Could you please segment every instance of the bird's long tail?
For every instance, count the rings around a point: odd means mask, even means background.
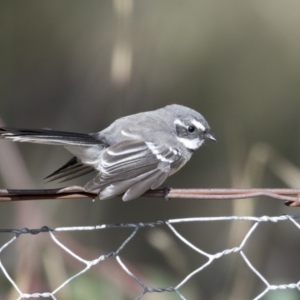
[[[19,142],[26,142],[64,146],[71,152],[76,155],[64,165],[60,168],[45,178],[51,181],[59,179],[66,181],[86,174],[95,171],[92,165],[87,163],[90,159],[88,151],[96,156],[100,151],[103,144],[101,141],[96,139],[89,134],[68,132],[51,130],[52,129],[22,129],[16,128],[4,127],[0,129],[0,138],[8,139]]]
[[[0,138],[10,139],[14,141],[21,142],[26,142],[46,144],[59,145],[76,145],[80,146],[87,145],[94,145],[101,144],[101,141],[97,140],[89,134],[83,133],[77,133],[61,131],[57,131],[49,129],[22,129],[16,128],[4,127],[0,129]]]

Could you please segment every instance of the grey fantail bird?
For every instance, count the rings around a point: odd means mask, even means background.
[[[178,171],[191,157],[194,151],[200,147],[206,139],[216,141],[210,133],[210,128],[203,116],[194,110],[184,106],[174,104],[152,111],[135,114],[118,119],[105,129],[97,133],[76,133],[43,129],[36,130],[11,128],[7,127],[0,128],[0,137],[15,141],[57,145],[62,145],[75,156],[71,160],[47,177],[52,180],[61,179],[65,181],[96,171],[97,175],[84,186],[87,191],[99,190],[99,198],[104,200],[124,193],[123,200],[127,201],[138,197],[148,190],[157,188],[163,184],[167,177]]]

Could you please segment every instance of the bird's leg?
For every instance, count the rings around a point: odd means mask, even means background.
[[[165,200],[169,201],[170,199],[169,200],[168,195],[172,188],[167,184],[164,184],[160,187],[163,189],[164,195]]]

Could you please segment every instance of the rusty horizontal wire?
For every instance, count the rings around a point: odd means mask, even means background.
[[[266,197],[284,201],[286,205],[293,207],[300,206],[300,189],[276,189],[267,188],[263,189],[259,188],[243,189],[220,189],[171,189],[167,195],[168,199],[180,198],[185,199],[214,200],[226,200],[241,199],[259,197]],[[84,188],[80,186],[70,186],[59,189],[0,189],[0,202],[36,200],[57,199],[95,198],[97,197],[97,192],[92,193],[90,192],[86,192]],[[164,189],[159,189],[157,190],[149,190],[142,196],[146,197],[166,198],[166,193]]]

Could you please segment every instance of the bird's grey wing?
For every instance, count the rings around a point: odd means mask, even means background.
[[[107,148],[101,154],[99,168],[100,174],[98,175],[85,186],[87,191],[91,191],[100,188],[99,199],[105,199],[113,197],[125,192],[122,200],[126,201],[133,199],[141,195],[149,189],[154,189],[160,186],[170,174],[173,169],[178,167],[182,162],[182,158],[179,152],[175,149],[153,143],[145,142],[141,140],[128,139]]]

